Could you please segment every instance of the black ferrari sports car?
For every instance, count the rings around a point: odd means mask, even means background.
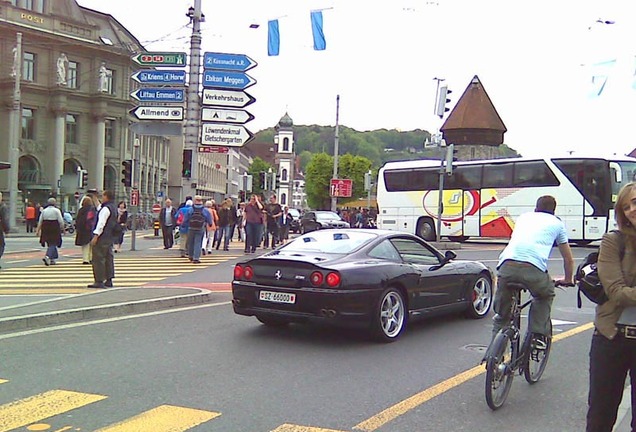
[[[493,275],[490,269],[480,262],[457,260],[454,252],[448,251],[444,254],[420,238],[411,234],[373,229],[332,229],[314,231],[300,236],[272,251],[256,257],[251,257],[235,265],[232,286],[234,312],[240,315],[254,316],[265,325],[282,326],[292,322],[320,320],[338,325],[358,327],[368,331],[382,341],[389,342],[396,340],[404,331],[409,320],[417,316],[464,311],[468,317],[477,319],[487,316],[493,301]]]

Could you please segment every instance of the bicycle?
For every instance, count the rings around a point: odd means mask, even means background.
[[[513,291],[511,317],[510,322],[497,333],[490,346],[485,357],[486,365],[486,372],[485,395],[488,406],[493,410],[500,408],[505,402],[511,387],[515,373],[523,374],[528,384],[534,384],[540,380],[548,361],[551,345],[552,326],[550,322],[550,333],[546,339],[539,341],[536,334],[526,331],[522,345],[520,344],[521,334],[521,311],[533,302],[533,297],[522,304],[521,291],[528,291],[527,285],[520,283],[511,282],[506,286]],[[572,286],[555,282],[555,287],[566,286]]]

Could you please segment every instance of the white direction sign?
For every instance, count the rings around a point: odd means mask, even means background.
[[[241,110],[220,108],[211,108],[203,107],[201,111],[201,120],[205,122],[227,123],[240,124],[244,124],[255,118],[254,116],[245,110]]]
[[[129,112],[139,120],[166,120],[179,121],[183,120],[183,107],[154,106],[139,106]]]
[[[202,105],[212,105],[238,108],[242,108],[254,102],[256,99],[244,91],[239,90],[207,89],[203,89],[202,98]]]
[[[205,145],[209,145],[233,147],[241,147],[253,138],[253,134],[242,125],[221,124],[202,123],[202,129],[201,144]]]

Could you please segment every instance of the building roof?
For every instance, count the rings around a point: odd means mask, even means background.
[[[477,75],[475,75],[446,120],[440,130],[443,132],[456,129],[476,129],[491,130],[501,132],[506,132],[507,130],[502,120],[485,90]]]

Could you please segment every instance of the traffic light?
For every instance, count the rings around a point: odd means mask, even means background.
[[[246,192],[242,190],[240,190],[239,193],[239,202],[245,202],[246,196]]]
[[[81,189],[85,188],[88,184],[88,172],[87,170],[79,169],[78,167],[77,174],[77,184],[79,189]]]
[[[184,149],[183,152],[182,176],[182,177],[187,178],[191,178],[192,172],[192,160],[193,150],[189,149]]]
[[[131,187],[132,183],[132,160],[128,159],[129,160],[124,160],[122,163],[123,168],[122,173],[123,177],[122,180],[121,180],[125,187]]]
[[[372,187],[372,172],[369,170],[364,176],[364,190],[366,191],[370,191]]]
[[[259,185],[261,190],[267,190],[267,173],[265,172],[260,172],[259,175]]]
[[[81,175],[82,175],[82,179],[81,188],[86,188],[88,185],[88,171],[86,170],[82,170]]]
[[[447,174],[451,176],[453,169],[453,162],[457,162],[457,150],[454,149],[454,144],[450,144],[447,146],[446,161],[446,165],[445,169]]]
[[[271,180],[269,189],[273,191],[274,190],[276,190],[277,183],[279,179],[277,174],[275,172],[271,172],[270,175]]]
[[[440,87],[435,114],[441,118],[443,118],[444,114],[451,109],[446,106],[452,101],[447,96],[453,92],[445,85]]]

